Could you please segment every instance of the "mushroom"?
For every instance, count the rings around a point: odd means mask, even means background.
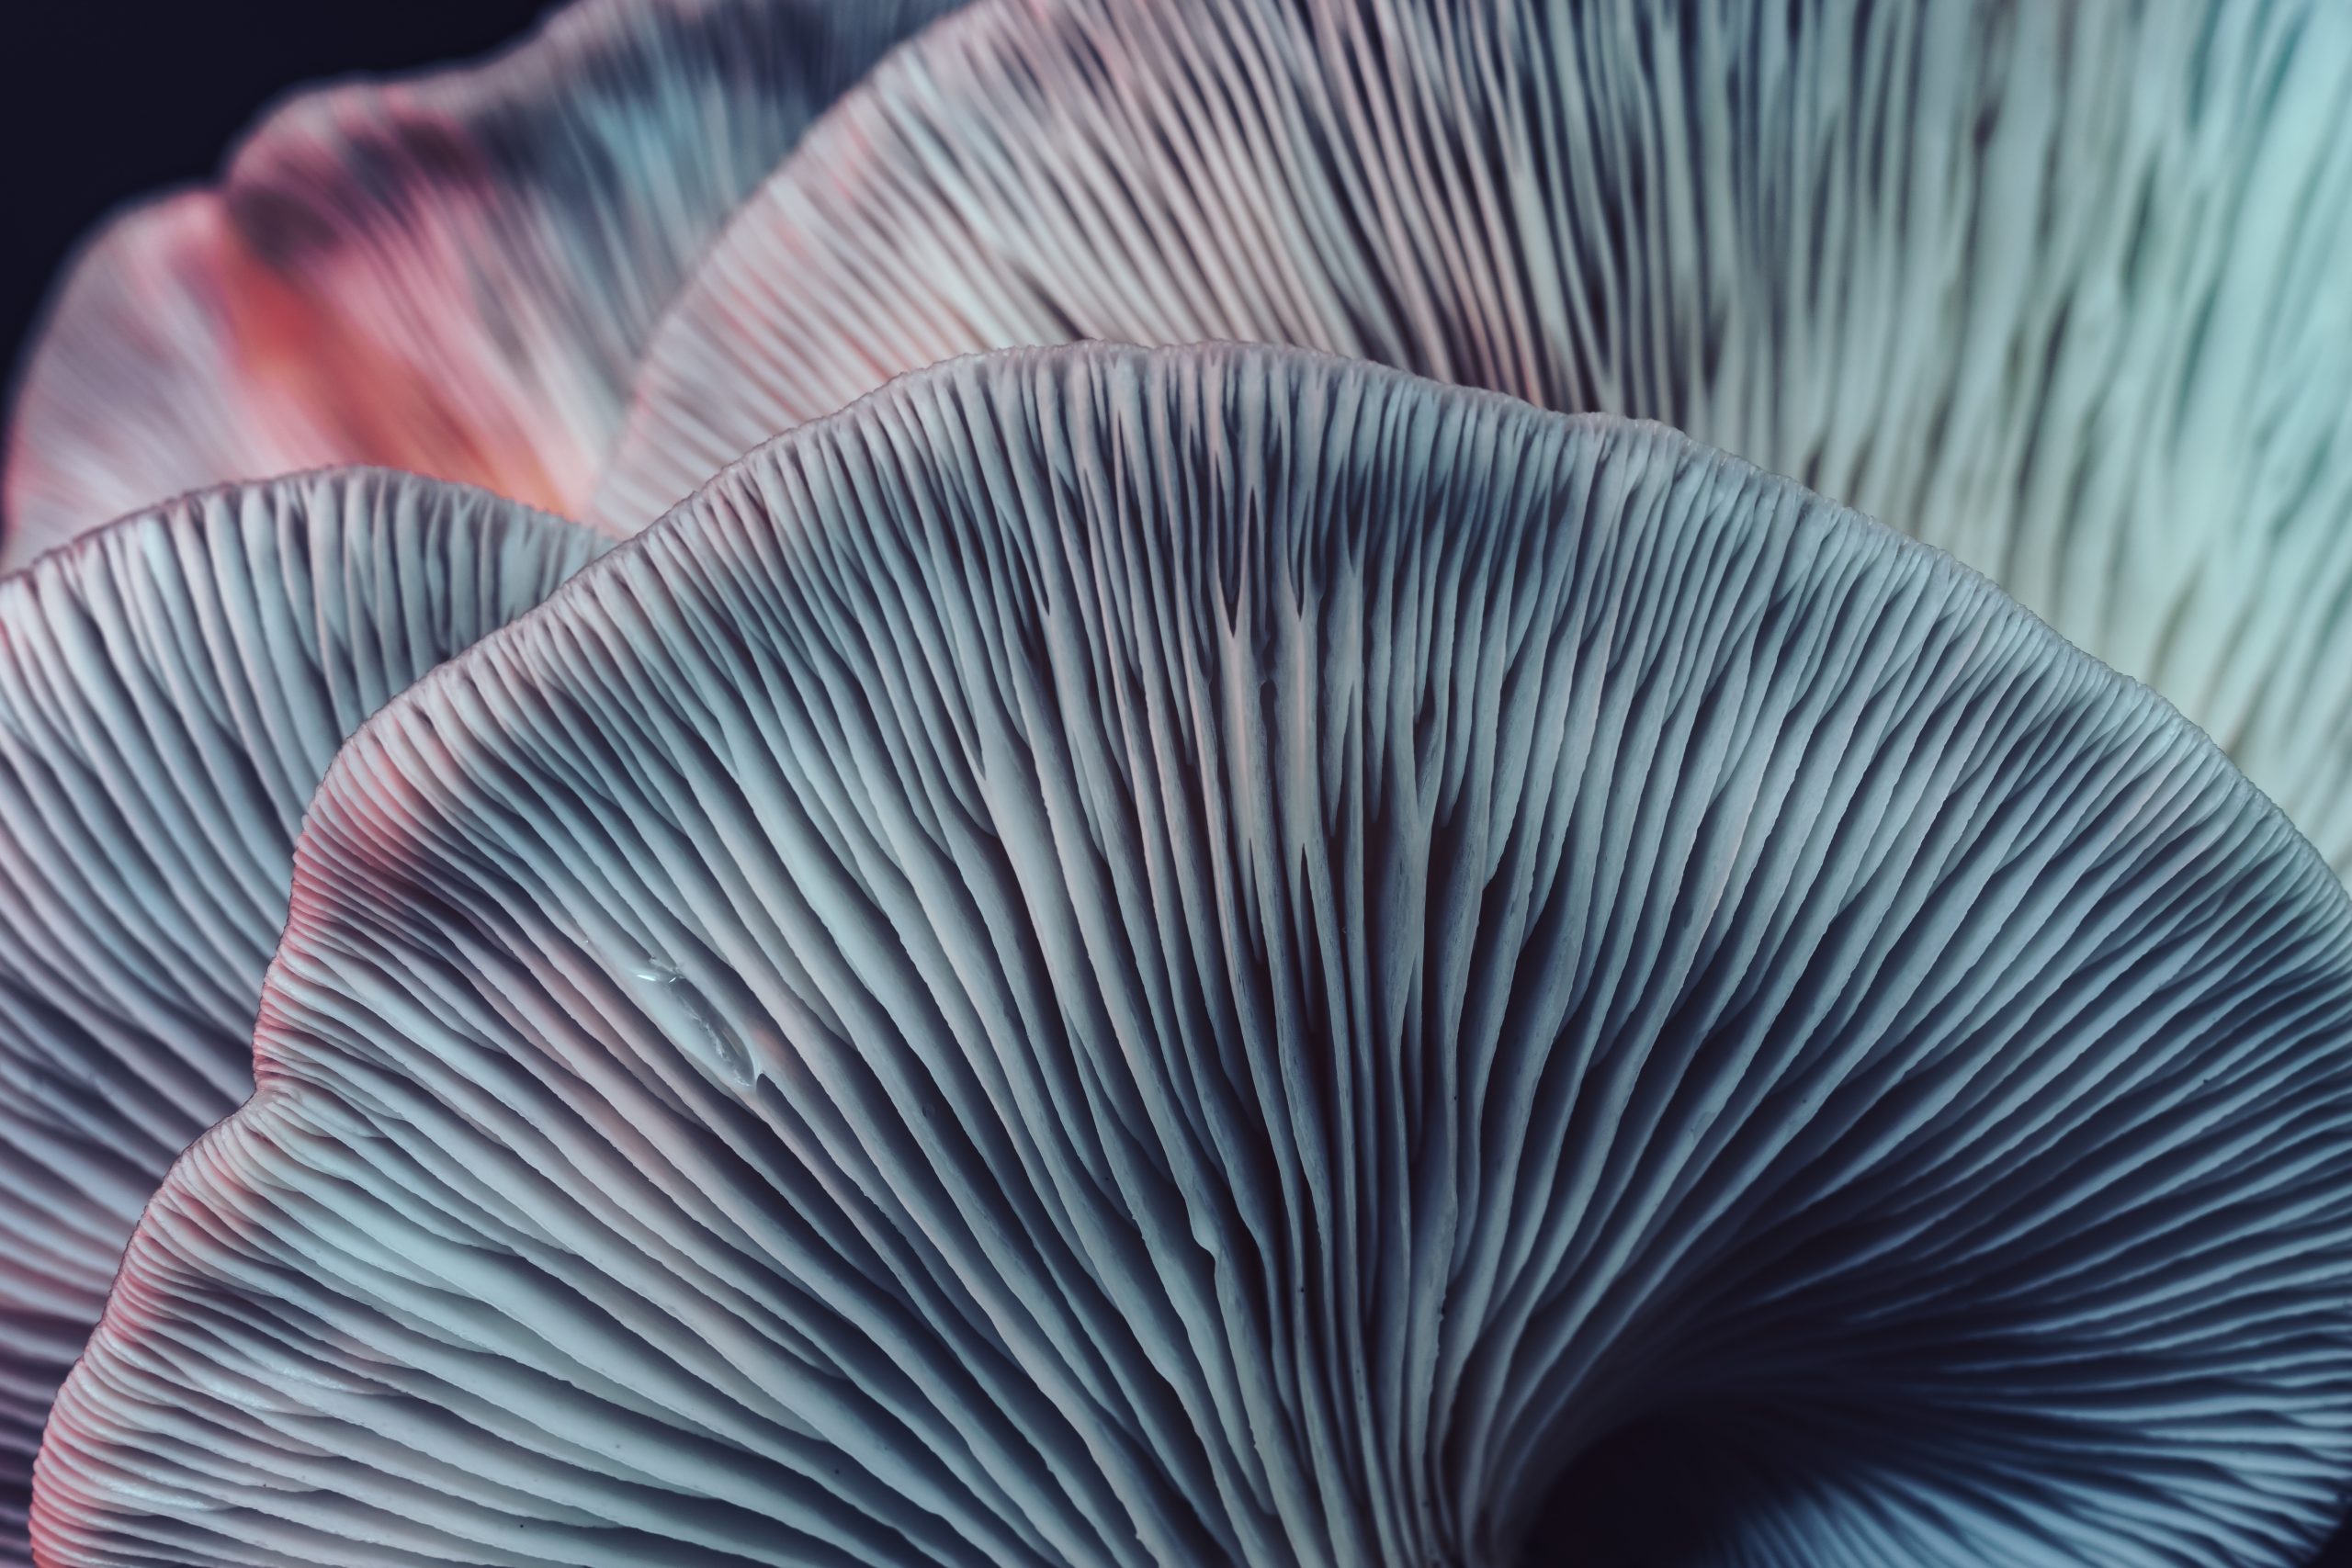
[[[895,41],[952,0],[582,0],[487,64],[406,80],[344,85],[298,97],[270,114],[234,153],[220,186],[185,191],[128,210],[91,241],[59,288],[24,371],[6,445],[5,564],[13,567],[79,531],[190,489],[338,463],[377,463],[474,483],[557,512],[581,509],[617,429],[635,356],[696,254],[818,111]]]
[[[2146,6],[1623,0],[1001,0],[967,8],[910,42],[842,101],[733,221],[648,349],[631,421],[592,516],[635,529],[756,441],[842,405],[892,374],[979,348],[1097,338],[1154,344],[1237,337],[1317,347],[1573,409],[1659,419],[1957,553],[2100,659],[2154,685],[2218,739],[2346,874],[2352,867],[2352,8],[2335,0],[2158,0]]]
[[[2352,1470],[2352,904],[2322,860],[2206,737],[1946,556],[1659,426],[1575,416],[1293,350],[1084,346],[958,360],[781,437],[385,709],[337,757],[304,825],[288,930],[264,991],[255,1098],[189,1150],[148,1210],[40,1458],[34,1533],[47,1565],[1166,1563],[1486,1565],[1609,1538],[1619,1445],[1668,1442],[1671,1562],[2287,1564],[2318,1540]]]
[[[175,1156],[251,1091],[250,1041],[262,976],[285,919],[294,841],[304,806],[339,743],[370,712],[427,669],[534,603],[603,545],[596,535],[479,492],[373,470],[339,470],[193,496],[87,535],[0,582],[0,1561],[23,1562],[33,1452],[51,1398],[100,1314],[124,1242]]]

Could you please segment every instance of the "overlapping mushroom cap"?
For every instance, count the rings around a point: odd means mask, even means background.
[[[40,1464],[35,1535],[51,1564],[1508,1563],[1532,1528],[1563,1552],[1607,1537],[1608,1506],[1546,1510],[1631,1432],[1669,1429],[1686,1493],[1661,1515],[1667,1562],[1789,1564],[2290,1562],[2325,1527],[2352,1460],[2352,907],[2323,862],[2200,733],[1946,558],[1684,437],[1283,351],[1074,349],[959,361],[781,439],[379,715],[341,754],[311,809],[257,1039],[260,1092],[184,1157],[142,1221],[104,1324],[64,1393]]]
[[[425,671],[539,600],[602,545],[590,532],[473,491],[374,470],[340,470],[209,492],[114,524],[0,581],[0,1560],[21,1562],[33,1451],[52,1394],[100,1315],[125,1240],[168,1167],[197,1135],[236,1107],[252,1089],[250,1040],[263,974],[284,923],[294,842],[304,806],[340,743],[363,719]]]
[[[347,85],[296,98],[270,117],[235,153],[222,184],[132,209],[96,237],[59,292],[13,411],[6,448],[5,561],[16,566],[72,534],[190,489],[337,463],[378,463],[471,483],[556,511],[576,511],[589,495],[622,415],[629,376],[647,334],[713,233],[827,103],[900,37],[953,0],[582,0],[492,63],[401,82]]]
[[[1228,337],[1301,344],[1512,393],[1547,406],[1657,418],[1958,553],[2099,658],[2152,683],[2219,739],[2339,868],[2352,874],[2352,9],[2334,0],[2155,0],[2146,5],[1588,0],[1037,0],[975,6],[923,34],[842,101],[732,225],[650,348],[638,408],[597,508],[607,524],[634,528],[769,434],[830,412],[893,374],[978,348],[1094,337],[1169,344]]]

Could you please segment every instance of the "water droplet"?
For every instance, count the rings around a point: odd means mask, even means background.
[[[657,955],[646,958],[634,972],[635,978],[678,1010],[697,1037],[697,1043],[729,1081],[741,1089],[752,1089],[761,1076],[752,1056],[733,1029],[707,996],[673,964]]]

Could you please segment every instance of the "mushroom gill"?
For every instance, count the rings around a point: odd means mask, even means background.
[[[1958,554],[2097,657],[2154,686],[2225,747],[2345,874],[2352,871],[2352,9],[2338,0],[2155,0],[2134,5],[1856,0],[984,0],[920,35],[839,104],[735,219],[648,347],[631,418],[593,515],[634,530],[757,441],[839,407],[896,373],[978,349],[1092,338],[1164,344],[1237,338],[1315,347],[1574,410],[1657,419]]]
[[[251,1092],[251,1039],[263,974],[284,924],[294,841],[309,797],[345,736],[416,676],[537,601],[605,543],[586,530],[469,490],[377,470],[324,471],[196,495],[96,530],[0,581],[0,1562],[22,1562],[33,1457],[51,1397],[102,1313],[126,1240],[175,1157]]]
[[[1945,556],[1661,427],[1574,416],[1293,350],[1079,348],[986,355],[923,372],[765,446],[365,725],[328,773],[298,846],[291,917],[261,1005],[258,1094],[183,1157],[143,1218],[104,1323],[65,1390],[39,1465],[35,1536],[50,1565],[1183,1563],[1494,1565],[1628,1538],[1611,1462],[1663,1442],[1694,1479],[1651,1540],[1677,1564],[2290,1563],[2317,1542],[2352,1471],[2352,905],[2323,861],[2202,734]]]

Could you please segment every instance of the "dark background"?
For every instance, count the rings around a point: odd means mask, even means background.
[[[10,380],[43,299],[75,241],[113,207],[150,192],[212,177],[241,131],[288,88],[339,75],[405,71],[487,53],[524,31],[552,0],[0,0],[7,11],[0,22],[0,370]],[[2322,1554],[2323,1564],[2352,1568],[2352,1531]]]
[[[0,373],[10,380],[40,302],[74,242],[114,206],[153,190],[212,178],[239,133],[287,89],[327,77],[408,70],[481,54],[514,38],[548,6],[548,0],[0,0]]]

